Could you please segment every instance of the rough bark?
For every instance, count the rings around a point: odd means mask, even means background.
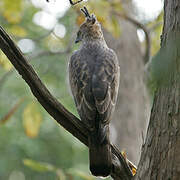
[[[164,24],[162,36],[161,49],[158,55],[155,59],[155,66],[152,67],[157,67],[155,71],[157,84],[159,84],[155,93],[155,95],[148,130],[146,139],[145,144],[142,149],[142,154],[135,180],[180,180],[180,155],[179,157],[180,150],[180,42],[180,0],[170,0],[172,1],[165,0],[164,5]]]
[[[113,140],[120,150],[125,150],[127,156],[131,161],[137,165],[140,157],[141,147],[143,142],[142,137],[142,133],[145,137],[148,121],[149,102],[147,92],[143,80],[144,74],[143,53],[140,48],[140,43],[137,36],[137,28],[130,22],[121,18],[120,21],[121,34],[119,38],[113,38],[111,34],[105,33],[105,38],[107,42],[108,46],[115,50],[119,59],[121,75],[120,76],[120,85],[118,98],[115,112],[114,113],[112,122],[113,128],[111,132],[116,138]],[[130,6],[126,4],[126,9],[129,13]],[[113,132],[115,128],[115,133]]]

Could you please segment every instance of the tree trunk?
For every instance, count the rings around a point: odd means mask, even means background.
[[[147,128],[147,121],[148,117],[147,117],[149,109],[149,102],[147,94],[143,80],[144,73],[143,54],[140,48],[140,43],[137,36],[137,28],[131,23],[120,18],[120,21],[121,34],[119,38],[113,38],[111,34],[104,33],[108,46],[113,49],[116,53],[118,57],[120,65],[120,85],[118,98],[115,111],[112,119],[112,130],[111,130],[113,138],[112,139],[122,152],[123,149],[127,154],[128,159],[137,164],[139,160],[140,156],[141,148],[143,142],[142,137],[142,133],[145,135]],[[131,12],[129,10],[131,5],[127,5],[126,1],[126,8],[127,12]]]
[[[172,1],[165,0],[164,5],[164,24],[162,36],[161,49],[154,61],[152,66],[153,74],[158,85],[155,95],[148,130],[146,139],[145,144],[142,149],[142,153],[137,173],[134,179],[137,180],[180,180],[180,112],[180,0],[170,0]]]

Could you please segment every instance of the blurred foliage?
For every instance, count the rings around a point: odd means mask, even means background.
[[[162,11],[157,18],[153,21],[147,23],[147,28],[148,28],[151,40],[151,58],[148,63],[147,76],[147,82],[146,82],[148,89],[150,95],[152,100],[151,102],[153,102],[153,99],[154,93],[156,90],[162,79],[164,72],[163,72],[167,62],[165,61],[168,59],[163,57],[163,52],[161,55],[162,50],[160,50],[161,38],[160,39],[161,35],[163,26],[163,18],[164,14],[163,11]]]
[[[1,8],[3,16],[4,16],[9,23],[16,24],[20,22],[21,21],[22,13],[21,15],[22,11],[21,12],[22,8],[22,5],[23,1],[21,0],[14,0],[13,2],[8,0],[3,0],[2,3],[2,4]]]
[[[77,12],[78,16],[76,21],[78,25],[82,24],[84,21],[84,16],[79,10],[82,5],[85,5],[88,9],[90,13],[93,12],[96,16],[98,20],[102,25],[102,26],[106,28],[106,30],[110,32],[116,38],[120,36],[120,27],[118,21],[118,20],[112,12],[115,11],[124,11],[122,5],[119,1],[120,0],[114,0],[110,2],[105,0],[92,0],[87,3],[85,2],[80,5],[77,5],[75,8]]]
[[[25,108],[23,114],[23,123],[26,134],[28,137],[33,138],[37,137],[40,127],[42,120],[42,116],[39,110],[39,108],[36,101],[29,103]]]
[[[6,70],[8,71],[12,69],[13,66],[12,65],[3,52],[1,50],[0,55],[0,66],[1,66]]]
[[[166,86],[172,86],[172,80],[175,79],[178,81],[179,81],[179,71],[177,59],[178,59],[178,55],[180,44],[180,37],[179,39],[176,35],[176,33],[169,33],[168,42],[169,43],[164,43],[164,45],[156,55],[157,56],[154,56],[152,60],[151,69],[152,84],[156,89],[159,87]]]
[[[89,180],[96,179],[90,175],[88,165],[88,149],[75,138],[58,125],[38,103],[31,93],[29,88],[16,71],[7,74],[13,67],[2,52],[0,52],[0,123],[6,116],[6,121],[0,125],[0,179],[15,180],[38,180],[42,179],[47,180],[62,179],[83,180],[81,179]],[[66,29],[66,35],[62,38],[58,37],[52,29],[48,30],[37,24],[33,20],[36,14],[43,9],[37,8],[29,0],[0,0],[0,25],[4,27],[6,31],[10,34],[15,42],[19,44],[22,39],[30,39],[34,48],[25,54],[30,58],[30,62],[36,70],[42,80],[54,96],[69,110],[77,116],[78,115],[73,102],[68,85],[67,69],[68,59],[71,53],[62,54],[57,52],[65,50],[74,38],[73,33],[76,32],[75,27],[83,22],[84,18],[80,12],[79,7],[85,4],[91,12],[95,13],[98,19],[107,30],[112,33],[114,37],[119,37],[121,34],[120,26],[116,17],[110,14],[113,11],[124,11],[122,4],[118,0],[108,1],[102,0],[85,2],[71,8],[61,17],[57,17],[57,24],[62,24]],[[155,29],[154,34],[153,46],[154,47],[153,53],[158,49],[156,43],[160,30]],[[71,51],[77,48],[77,45],[73,45]],[[22,45],[29,47],[30,43]],[[24,101],[21,101],[22,97],[25,97]],[[3,77],[6,81],[1,81]],[[22,102],[19,104],[15,103]]]
[[[13,116],[16,111],[24,100],[24,98],[22,98],[11,108],[13,109],[10,109],[8,113],[7,112],[5,116],[1,118],[0,125],[2,125],[12,117],[10,116]]]
[[[153,21],[148,23],[147,26],[150,31],[151,39],[152,46],[151,53],[153,57],[159,50],[160,48],[160,37],[162,32],[163,22],[163,17],[164,13],[162,11],[157,18]]]

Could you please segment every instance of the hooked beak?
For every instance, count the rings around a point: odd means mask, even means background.
[[[75,43],[77,43],[81,41],[81,38],[77,37],[75,41]]]

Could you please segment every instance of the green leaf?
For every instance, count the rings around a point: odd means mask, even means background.
[[[46,163],[39,162],[29,159],[24,159],[23,162],[24,165],[36,171],[43,172],[52,171],[56,171],[56,169],[53,165]]]

